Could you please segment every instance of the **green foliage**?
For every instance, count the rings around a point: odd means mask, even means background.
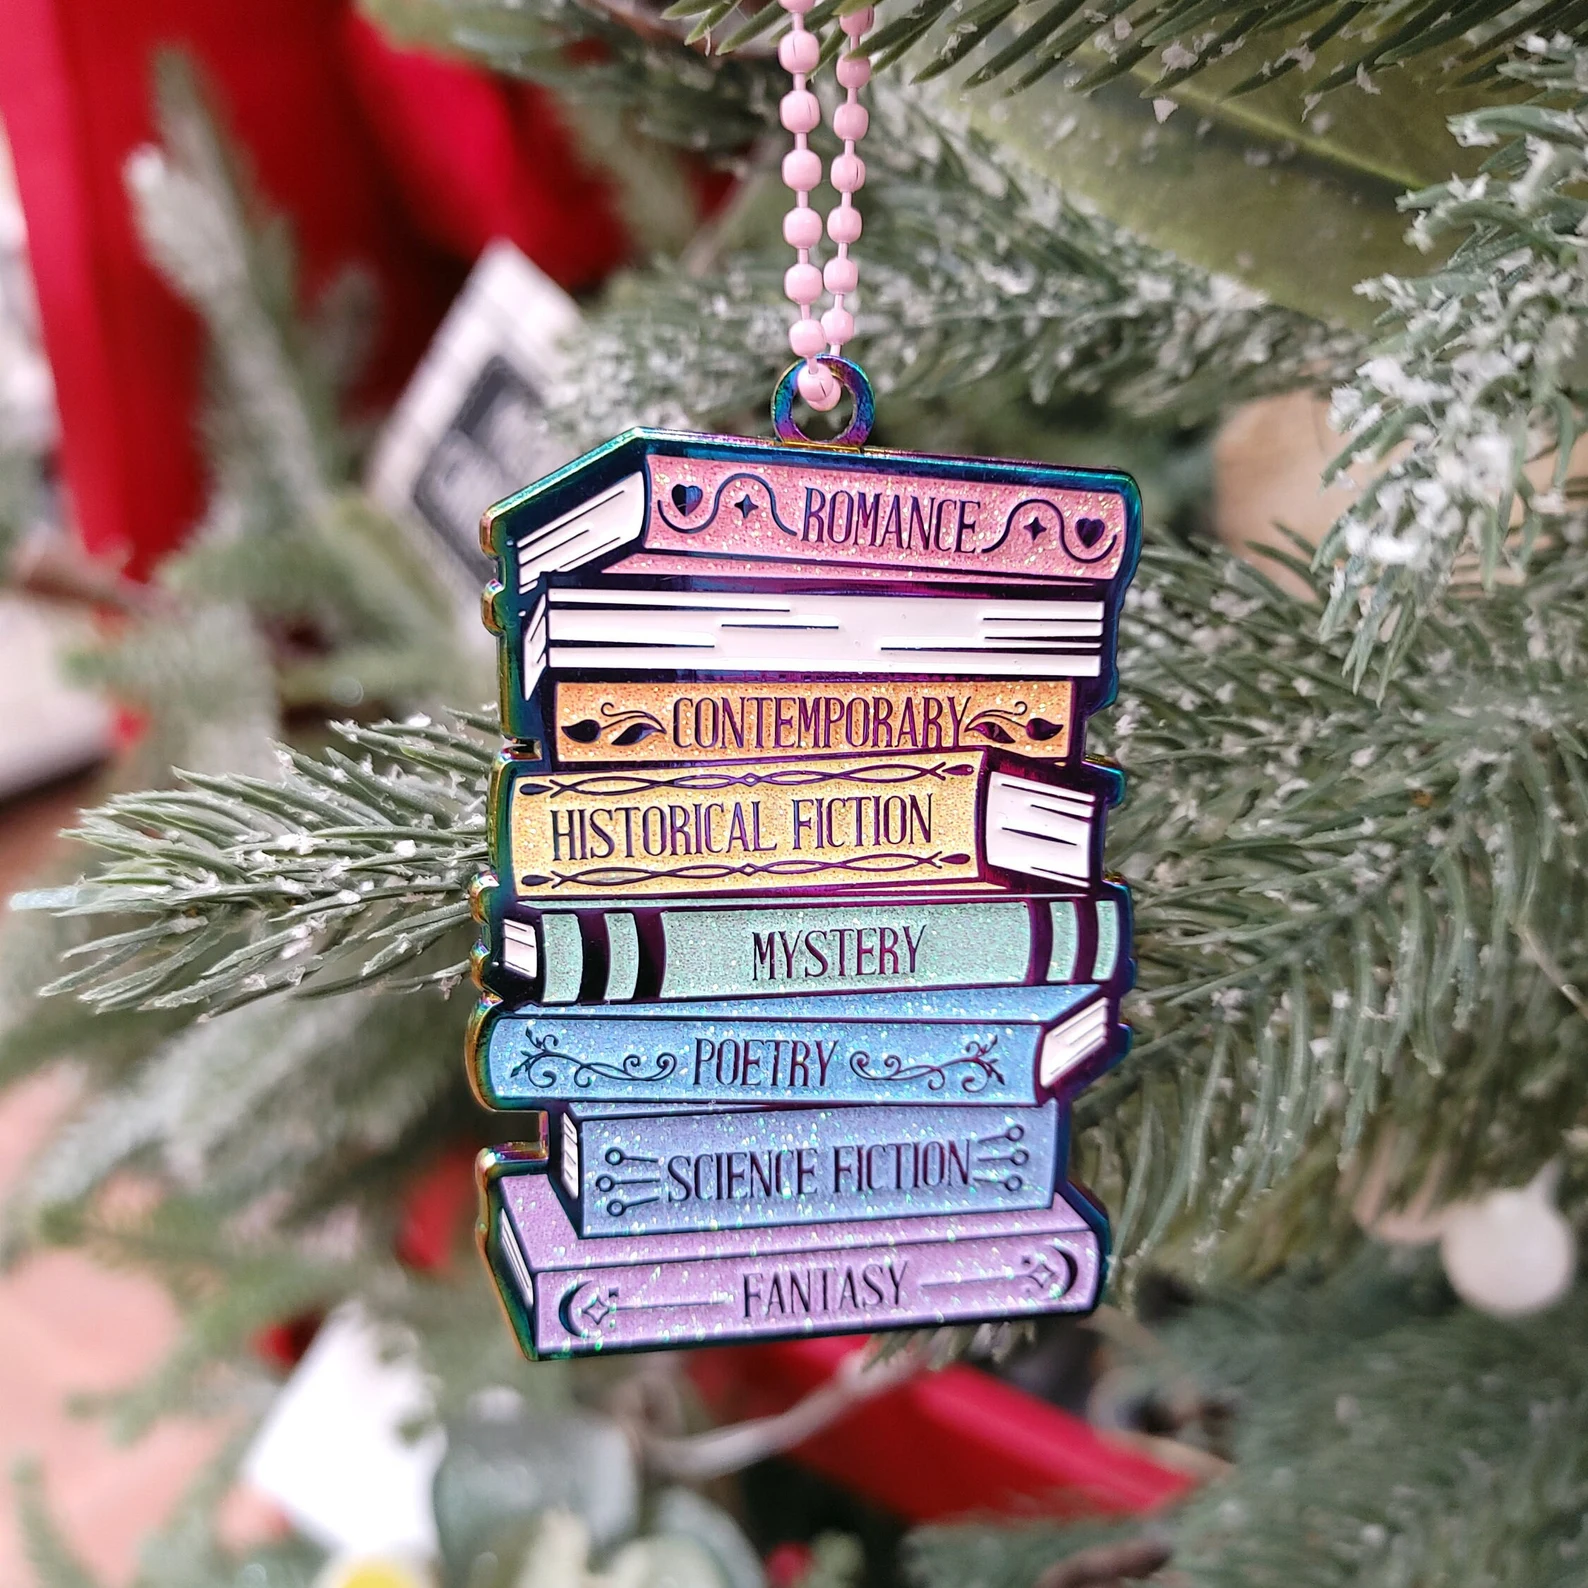
[[[1529,104],[1475,111],[1454,121],[1455,136],[1471,146],[1499,145],[1475,180],[1445,183],[1406,198],[1425,245],[1454,232],[1463,238],[1449,262],[1426,277],[1372,281],[1363,290],[1387,306],[1380,337],[1352,383],[1335,396],[1335,422],[1350,438],[1333,474],[1358,465],[1384,465],[1318,549],[1321,564],[1339,562],[1324,627],[1355,630],[1347,664],[1357,681],[1375,664],[1381,679],[1399,663],[1418,626],[1456,576],[1462,557],[1473,556],[1487,588],[1502,569],[1524,571],[1541,546],[1581,538],[1582,510],[1569,494],[1572,448],[1584,426],[1585,395],[1577,356],[1588,311],[1588,276],[1582,227],[1588,208],[1588,57],[1563,45],[1541,46],[1538,60],[1504,68],[1537,93]],[[1539,480],[1527,468],[1542,458]]]
[[[359,756],[330,748],[317,757],[283,749],[284,775],[276,779],[188,776],[177,790],[118,796],[87,817],[76,836],[118,860],[89,882],[52,899],[75,915],[125,915],[145,922],[96,938],[67,957],[84,960],[48,990],[80,993],[99,1010],[202,1004],[210,1011],[300,985],[323,994],[388,976],[454,935],[468,921],[467,887],[484,862],[484,778],[496,753],[485,725],[469,719],[459,731],[417,717],[404,724],[337,729]],[[455,960],[428,974],[427,980],[454,983],[467,967]]]
[[[1192,266],[1227,276],[1287,309],[1361,333],[1372,329],[1373,310],[1354,291],[1362,277],[1381,273],[1418,274],[1428,265],[1406,238],[1398,201],[1406,189],[1423,187],[1476,164],[1472,154],[1451,144],[1446,118],[1483,100],[1399,84],[1394,95],[1349,92],[1317,104],[1286,80],[1247,98],[1230,100],[1200,82],[1177,89],[1173,99],[1145,100],[1121,82],[1081,94],[1047,82],[1007,100],[987,90],[960,93],[971,122],[984,136],[1142,243]]]
[[[1133,1543],[1141,1535],[1141,1524],[1131,1520],[1117,1523],[1095,1522],[1066,1525],[1056,1522],[1034,1522],[1021,1526],[992,1523],[925,1526],[907,1535],[902,1549],[906,1579],[917,1588],[1030,1588],[1060,1561],[1072,1561],[1098,1549],[1110,1550]],[[1121,1580],[1118,1574],[1077,1576],[1076,1588],[1094,1584],[1101,1588]]]
[[[813,1541],[811,1560],[804,1574],[799,1580],[796,1588],[852,1588],[861,1578],[864,1566],[864,1552],[858,1540],[849,1535],[825,1532]]]
[[[397,39],[463,54],[495,71],[565,90],[572,101],[601,103],[625,113],[637,130],[664,143],[707,153],[734,154],[775,119],[777,100],[787,81],[774,60],[716,56],[684,44],[683,29],[669,28],[656,13],[623,4],[580,3],[572,0],[359,0],[360,8]]]
[[[1282,1580],[1299,1586],[1441,1584],[1524,1588],[1581,1583],[1588,1567],[1588,1299],[1580,1290],[1548,1315],[1521,1322],[1493,1320],[1457,1304],[1424,1264],[1403,1277],[1373,1260],[1324,1287],[1293,1279],[1249,1301],[1232,1301],[1195,1320],[1183,1348],[1207,1381],[1240,1402],[1235,1472],[1201,1498],[1179,1525],[1175,1565],[1199,1586]]]
[[[985,0],[963,13],[944,0],[917,0],[906,13],[889,19],[875,39],[883,58],[899,56],[925,39],[933,46],[929,71],[943,71],[983,50],[976,78],[986,82],[1017,72],[1020,87],[1074,64],[1082,87],[1097,86],[1133,72],[1140,73],[1148,93],[1162,95],[1200,74],[1235,61],[1239,74],[1225,89],[1232,95],[1247,93],[1294,72],[1314,94],[1360,83],[1368,73],[1413,63],[1485,77],[1508,45],[1525,33],[1581,22],[1575,8],[1538,0],[1415,0],[1291,0],[1278,4],[1208,0],[1045,0],[1020,16],[1021,28],[1010,37],[1006,25],[1018,10],[1012,0]]]
[[[1281,1583],[1302,1588],[1535,1588],[1582,1583],[1588,1564],[1588,1299],[1581,1289],[1547,1315],[1521,1323],[1491,1319],[1457,1304],[1426,1263],[1403,1271],[1375,1256],[1356,1263],[1328,1283],[1294,1274],[1249,1296],[1226,1296],[1199,1307],[1169,1337],[1173,1372],[1190,1372],[1206,1392],[1238,1404],[1236,1465],[1161,1526],[1174,1552],[1169,1580],[1195,1588]],[[912,1534],[907,1557],[920,1588],[1028,1588],[1046,1566],[1093,1541],[1088,1533],[1049,1528],[933,1528]]]
[[[42,1490],[42,1475],[36,1463],[25,1461],[18,1465],[14,1475],[24,1547],[30,1562],[44,1588],[98,1588],[97,1582],[66,1539],[56,1529],[45,1505]]]
[[[1361,347],[1356,338],[1270,304],[1232,279],[1215,276],[1148,246],[1069,200],[1060,186],[1023,156],[972,125],[944,94],[911,92],[880,81],[873,92],[863,300],[859,320],[860,355],[880,393],[929,400],[1004,381],[1040,404],[1104,399],[1125,413],[1205,420],[1230,400],[1327,380],[1350,369]],[[559,411],[576,442],[589,446],[631,423],[698,424],[760,409],[786,359],[787,312],[778,292],[786,256],[762,248],[732,255],[709,276],[667,268],[623,287],[587,330],[577,372],[561,396]],[[768,184],[726,222],[724,243],[753,228],[758,242],[775,231],[779,186]],[[717,334],[698,336],[703,303]]]
[[[1267,1243],[1270,1257],[1318,1238],[1307,1218],[1340,1219],[1339,1178],[1360,1149],[1393,1121],[1407,1189],[1440,1151],[1452,1184],[1518,1182],[1555,1153],[1588,1106],[1588,1026],[1563,988],[1580,968],[1585,797],[1582,595],[1588,567],[1564,555],[1533,584],[1460,600],[1423,626],[1378,701],[1355,694],[1341,674],[1346,641],[1316,638],[1313,611],[1234,560],[1160,548],[1146,555],[1122,630],[1122,706],[1094,726],[1098,744],[1134,773],[1131,798],[1112,823],[1109,852],[1135,889],[1140,993],[1131,1013],[1139,1035],[1129,1060],[1076,1103],[1088,1177],[1107,1191],[1122,1248],[1148,1248],[1174,1234],[1206,1256],[1214,1239]],[[1240,1215],[1278,1189],[1277,1224],[1240,1233]]]
[[[39,510],[42,481],[39,460],[32,450],[0,433],[0,570],[8,566],[18,543],[31,526]]]

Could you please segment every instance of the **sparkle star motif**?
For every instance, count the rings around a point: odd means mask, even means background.
[[[1044,532],[1046,527],[1038,516],[1034,515],[1027,522],[1025,527],[1034,541]]]
[[[747,519],[750,513],[755,510],[756,503],[746,494],[733,504],[740,513],[742,519]]]
[[[605,1297],[597,1293],[579,1309],[581,1314],[587,1318],[593,1326],[599,1328],[605,1320],[615,1312],[616,1291],[609,1291]]]

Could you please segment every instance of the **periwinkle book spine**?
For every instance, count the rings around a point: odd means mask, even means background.
[[[1048,1207],[1054,1191],[1060,1139],[1058,1104],[1031,1108],[865,1107],[694,1114],[637,1115],[562,1113],[558,1129],[558,1182],[579,1232],[593,1237]]]

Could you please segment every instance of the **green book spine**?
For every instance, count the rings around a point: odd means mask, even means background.
[[[547,1004],[652,1002],[719,998],[1078,983],[1114,985],[1130,973],[1120,945],[1129,942],[1128,896],[1122,888],[1104,884],[1082,893],[953,900],[901,897],[857,902],[846,899],[792,902],[768,897],[721,906],[705,904],[557,909],[514,905],[496,924],[497,951],[485,973],[506,998]]]

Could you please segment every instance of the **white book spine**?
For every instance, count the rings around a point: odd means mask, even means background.
[[[1066,882],[1085,882],[1090,875],[1091,828],[1096,802],[1088,793],[994,772],[989,779],[985,825],[986,857],[991,866]]]
[[[1097,677],[1101,670],[1105,605],[1089,600],[1004,600],[816,594],[731,594],[553,589],[526,624],[524,666],[526,696],[547,666],[621,673],[679,669],[816,674],[987,676],[1008,673],[1042,677]]]
[[[638,537],[644,523],[646,491],[644,474],[637,472],[541,528],[516,546],[519,591],[528,592],[544,573],[571,570]]]

